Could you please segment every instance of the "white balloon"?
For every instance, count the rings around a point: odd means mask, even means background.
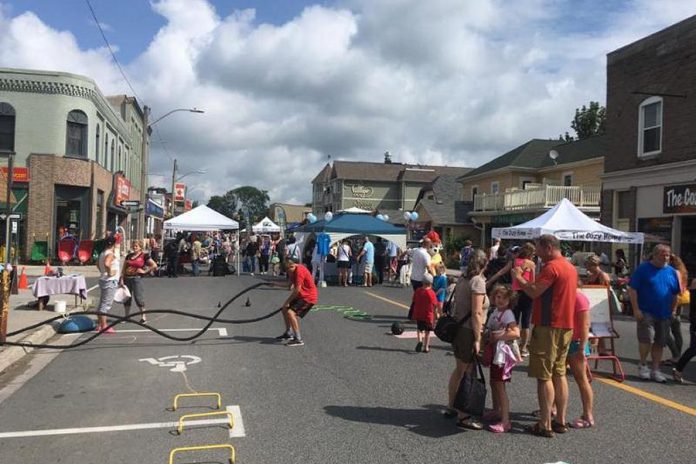
[[[386,221],[389,221],[389,216],[387,215],[382,216],[385,218],[382,220]]]
[[[404,220],[408,221],[411,220],[411,216],[409,212],[407,211],[403,213],[403,216]]]
[[[324,216],[324,219],[328,222],[332,220],[333,216],[332,212],[328,211],[330,212],[326,212]]]

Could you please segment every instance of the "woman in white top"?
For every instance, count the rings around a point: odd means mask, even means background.
[[[338,248],[337,253],[337,267],[339,274],[339,285],[348,286],[348,277],[350,266],[350,258],[352,254],[351,248],[349,244],[347,239],[344,239]]]
[[[98,332],[113,333],[114,329],[108,326],[106,314],[110,311],[113,304],[114,295],[119,285],[120,274],[120,262],[114,252],[114,248],[116,241],[115,236],[110,236],[105,239],[105,248],[99,256],[98,264],[98,268],[101,274],[99,282],[99,286],[101,291],[99,304],[97,310],[99,312],[96,329]]]

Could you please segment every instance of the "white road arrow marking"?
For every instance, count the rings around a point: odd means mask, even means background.
[[[157,359],[153,358],[143,358],[138,360],[141,362],[147,362],[153,366],[164,367],[171,367],[170,372],[184,372],[187,370],[186,366],[202,362],[200,357],[189,355],[175,355],[162,357]]]

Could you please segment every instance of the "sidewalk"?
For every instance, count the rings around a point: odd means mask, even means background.
[[[8,312],[8,333],[52,318],[60,314],[53,312],[53,303],[61,299],[67,301],[67,311],[74,310],[74,298],[70,295],[55,295],[44,311],[38,311],[35,306],[28,306],[36,301],[30,288],[26,290],[19,290],[19,295],[10,295],[10,308]],[[8,341],[38,344],[44,343],[54,336],[61,320],[50,323],[12,337],[8,337]],[[33,350],[33,348],[12,346],[1,346],[0,351],[0,374]],[[81,267],[65,267],[64,272],[80,272]],[[26,273],[30,277],[29,266],[26,266]],[[36,275],[43,275],[43,267],[41,267],[41,273]],[[35,279],[29,278],[30,285]],[[92,299],[88,296],[87,303]],[[90,274],[83,273],[86,277]],[[75,269],[70,271],[67,269]]]

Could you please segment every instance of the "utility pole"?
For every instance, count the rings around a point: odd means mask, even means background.
[[[145,236],[146,225],[145,222],[145,211],[148,195],[147,190],[148,186],[149,166],[149,137],[150,131],[149,120],[150,108],[146,104],[143,108],[143,131],[141,153],[141,170],[140,193],[140,209],[137,213],[138,217],[137,238],[142,240]]]
[[[177,161],[178,160],[174,159],[173,170],[172,174],[171,197],[171,212],[173,218],[175,215],[175,188],[177,172]]]

